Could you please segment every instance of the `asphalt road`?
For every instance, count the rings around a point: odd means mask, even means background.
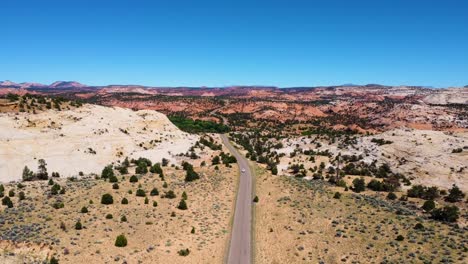
[[[239,187],[237,194],[236,204],[230,244],[227,262],[229,264],[249,264],[252,262],[251,247],[252,201],[252,174],[247,159],[238,152],[230,143],[226,135],[220,135],[224,144],[236,158],[241,171]],[[245,168],[245,173],[241,170]]]

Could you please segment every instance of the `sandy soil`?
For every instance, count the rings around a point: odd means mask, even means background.
[[[17,195],[12,199],[16,207],[9,209],[1,208],[0,219],[5,224],[0,226],[1,233],[17,240],[33,243],[41,242],[51,245],[52,253],[63,263],[149,263],[222,263],[227,249],[239,172],[237,166],[227,167],[221,164],[218,171],[209,161],[218,151],[213,151],[205,147],[202,151],[196,147],[196,154],[202,157],[193,161],[183,157],[176,157],[178,165],[183,160],[187,160],[193,164],[201,179],[188,183],[184,183],[185,171],[172,166],[163,168],[167,188],[163,187],[163,182],[158,175],[149,174],[140,176],[138,183],[129,183],[129,176],[133,174],[130,167],[130,174],[119,178],[119,189],[113,189],[111,183],[102,180],[84,179],[74,181],[65,178],[54,180],[66,189],[66,193],[62,195],[49,195],[50,186],[45,182],[27,182],[22,190],[26,193],[26,200],[18,201]],[[120,248],[114,246],[116,236],[123,234],[128,238],[128,247]],[[188,210],[180,210],[176,208],[180,201],[183,190],[187,193]],[[113,195],[114,205],[100,205],[101,196],[105,193]],[[150,203],[144,204],[145,198],[135,196],[137,188],[145,190]],[[161,194],[172,189],[177,197],[173,199],[162,198]],[[62,201],[66,206],[61,209],[53,209],[51,205],[57,201]],[[191,250],[188,256],[179,256],[178,251],[187,248]],[[159,196],[149,196],[149,191],[155,187],[159,190]],[[85,227],[81,230],[75,230],[74,226],[78,219]],[[20,190],[15,185],[7,184],[6,192],[13,188],[17,194]],[[82,206],[87,206],[89,213],[80,213]],[[129,201],[128,206],[120,203],[124,197]],[[105,219],[106,214],[112,214],[114,219]],[[126,216],[127,222],[121,222],[121,216]],[[202,161],[207,162],[207,166],[199,167]],[[37,232],[24,232],[32,227]],[[153,207],[153,201],[157,201],[157,207]],[[195,233],[191,233],[192,227],[196,228]],[[15,225],[16,233],[11,233]],[[61,222],[66,230],[60,228]],[[170,216],[173,211],[176,216]]]
[[[380,263],[384,261],[391,263],[409,263],[438,262],[444,259],[454,263],[466,263],[467,255],[462,246],[465,235],[464,230],[416,216],[410,205],[403,205],[399,202],[390,202],[384,198],[382,194],[370,193],[364,195],[344,192],[342,188],[332,187],[321,181],[308,181],[282,176],[274,176],[257,167],[256,193],[260,199],[255,210],[255,241],[256,263],[278,264],[283,263]],[[418,221],[423,223],[426,231],[418,231],[413,228]],[[334,191],[340,191],[342,195],[341,199],[332,199]],[[397,235],[403,235],[404,241],[395,241]],[[399,210],[403,212],[400,216],[394,213]]]

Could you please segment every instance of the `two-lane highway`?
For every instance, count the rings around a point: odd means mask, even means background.
[[[239,189],[238,190],[236,204],[230,244],[227,262],[229,264],[251,264],[251,241],[252,219],[252,174],[247,159],[238,152],[232,145],[226,135],[221,135],[223,143],[236,158],[240,171]]]

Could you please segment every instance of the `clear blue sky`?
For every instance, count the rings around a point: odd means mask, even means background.
[[[253,85],[306,86],[351,83],[363,84],[370,83],[445,86],[468,85],[468,1],[462,0],[325,0],[251,1],[199,0],[188,1],[170,0],[139,1],[73,0],[0,0],[0,80],[27,81],[50,83],[56,80],[74,80],[93,85],[117,84],[138,84],[160,86],[221,86],[238,84]]]

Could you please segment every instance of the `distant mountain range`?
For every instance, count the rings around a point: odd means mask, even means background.
[[[25,82],[21,83],[17,83],[7,80],[5,81],[0,81],[0,87],[15,88],[20,88],[24,89],[33,88],[80,88],[87,87],[87,85],[82,84],[78,82],[72,81],[57,81],[49,85],[38,83]]]
[[[251,85],[235,85],[220,87],[209,87],[205,86],[195,87],[184,86],[174,87],[168,87],[160,86],[158,87],[152,86],[125,84],[115,84],[100,86],[87,85],[74,81],[57,81],[51,84],[46,84],[30,82],[26,82],[18,83],[7,80],[3,81],[0,81],[0,88],[38,89],[60,89],[83,88],[93,88],[128,89],[134,89],[138,88],[149,89],[165,89],[169,88],[174,89],[187,89],[185,90],[198,89],[204,90],[209,89],[231,89],[266,90],[284,89],[295,90],[306,90],[314,88],[326,88],[324,87],[333,88],[355,88],[359,87],[368,88],[388,88],[397,87],[420,88],[430,89],[434,87],[426,86],[391,86],[376,84],[370,84],[362,85],[349,83],[349,84],[336,85],[332,86],[315,86],[293,87],[279,87],[273,86]],[[464,88],[468,88],[467,84]]]

